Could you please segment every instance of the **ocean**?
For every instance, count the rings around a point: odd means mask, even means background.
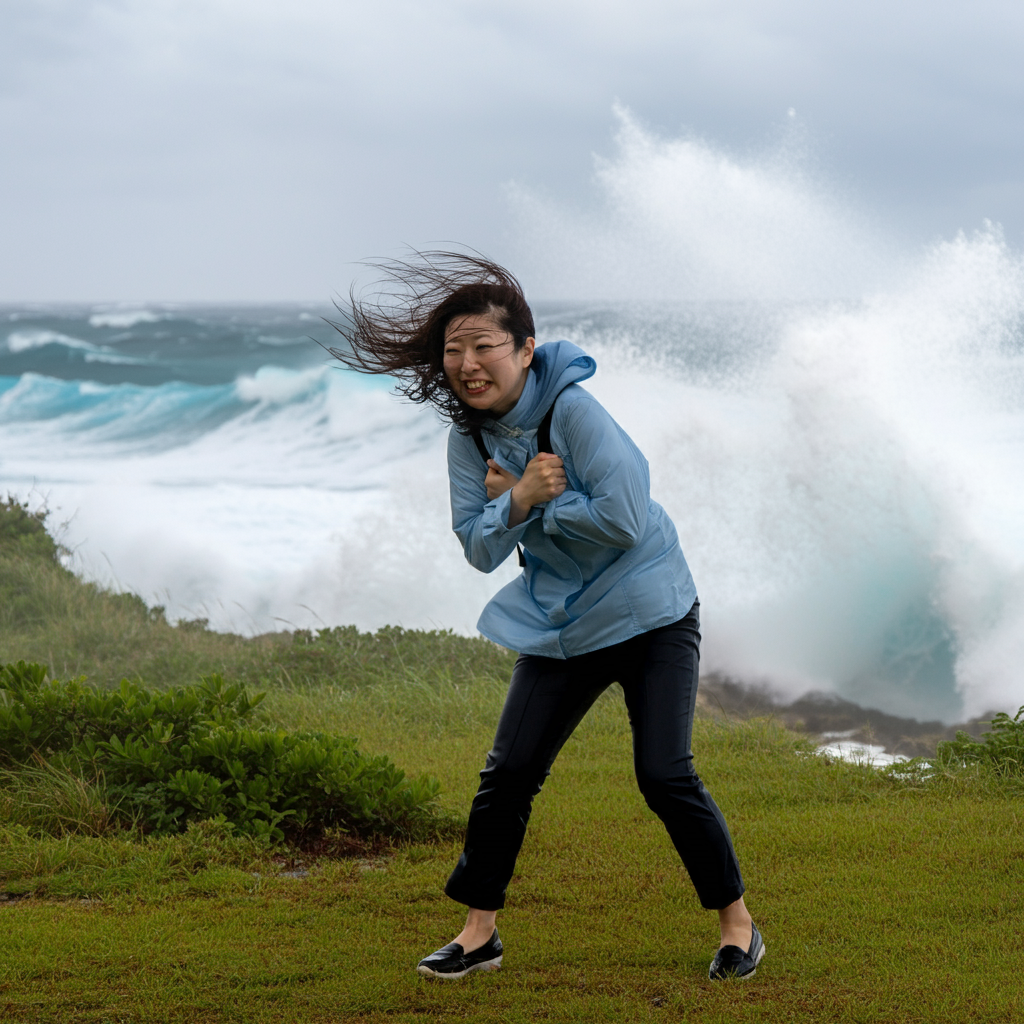
[[[538,341],[569,338],[595,355],[599,372],[587,385],[634,437],[651,462],[653,494],[672,514],[699,588],[704,626],[704,668],[791,694],[818,688],[893,714],[950,721],[1024,702],[1024,294],[1020,259],[992,232],[935,245],[893,290],[842,302],[537,303]],[[86,577],[165,606],[170,618],[207,618],[212,628],[242,632],[353,623],[366,630],[389,624],[471,632],[483,602],[518,572],[514,559],[488,577],[467,566],[450,528],[444,455],[446,428],[431,411],[398,400],[389,381],[343,370],[318,343],[333,344],[332,309],[302,306],[149,306],[7,306],[0,309],[0,490],[51,509],[50,524],[70,552],[67,563]]]

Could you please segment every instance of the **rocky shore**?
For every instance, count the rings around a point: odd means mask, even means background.
[[[811,691],[789,702],[766,687],[746,684],[713,674],[701,676],[698,704],[705,712],[731,719],[772,716],[791,730],[804,733],[822,743],[837,739],[883,747],[887,753],[909,757],[934,755],[938,741],[953,739],[959,729],[978,739],[987,730],[994,711],[962,723],[947,725],[937,720],[924,721],[890,715],[876,709],[866,708],[830,693]]]

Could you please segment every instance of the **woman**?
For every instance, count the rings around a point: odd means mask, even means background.
[[[599,403],[578,384],[595,374],[596,362],[566,341],[536,346],[532,314],[515,277],[483,257],[427,252],[419,261],[378,264],[393,289],[371,304],[353,300],[353,325],[337,324],[351,348],[333,353],[360,372],[394,374],[407,398],[432,403],[451,424],[448,455],[453,525],[471,565],[490,573],[518,549],[523,573],[488,602],[477,625],[484,636],[519,653],[497,731],[470,813],[464,850],[445,887],[446,894],[469,908],[465,927],[453,941],[418,963],[419,973],[448,980],[501,965],[502,947],[495,924],[524,837],[532,803],[561,747],[604,689],[618,681],[624,692],[633,736],[636,779],[649,806],[662,819],[704,906],[718,911],[722,943],[709,968],[710,979],[751,977],[765,949],[746,908],[739,868],[724,817],[693,770],[690,740],[697,687],[700,632],[696,591],[671,520],[649,496],[649,472],[643,455]]]

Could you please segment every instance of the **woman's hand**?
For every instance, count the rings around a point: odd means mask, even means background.
[[[488,459],[487,464],[489,468],[485,480],[485,486],[488,500],[492,501],[516,485],[520,479],[498,465],[494,459]]]
[[[512,528],[524,522],[532,506],[545,503],[560,495],[565,491],[567,483],[562,459],[558,456],[550,453],[541,452],[528,463],[521,479],[513,483],[508,527]]]

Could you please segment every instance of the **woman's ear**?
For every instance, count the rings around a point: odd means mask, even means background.
[[[520,355],[522,359],[521,365],[525,368],[531,364],[535,348],[535,337],[528,337],[520,351]]]

